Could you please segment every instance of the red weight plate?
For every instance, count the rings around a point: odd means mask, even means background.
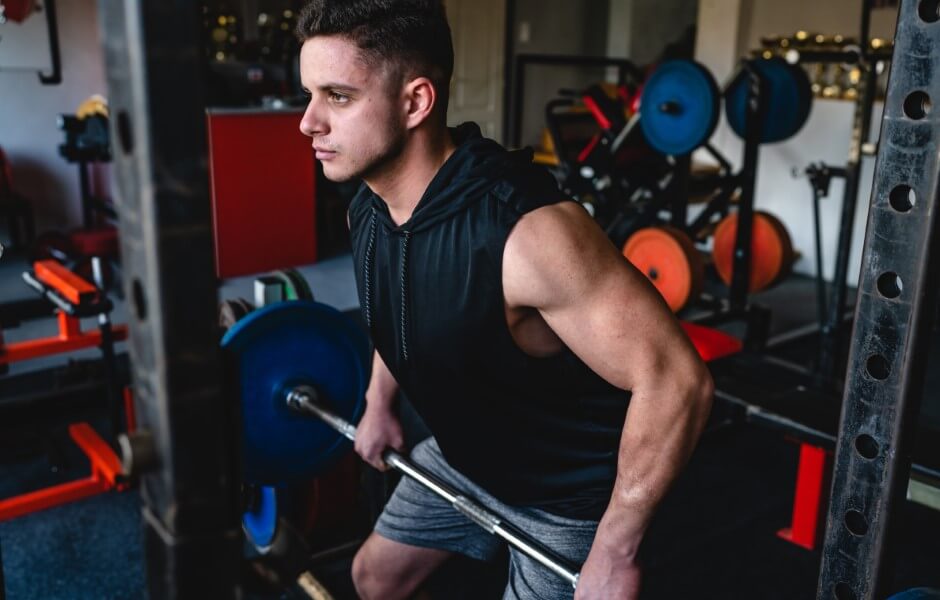
[[[633,234],[624,245],[623,253],[630,262],[646,275],[661,294],[674,312],[678,312],[692,299],[700,293],[704,277],[704,266],[701,257],[686,234],[672,227],[663,226],[642,229]]]
[[[784,226],[775,216],[762,211],[755,211],[751,247],[751,269],[749,285],[749,292],[753,293],[767,289],[780,281],[789,274],[794,258],[791,239]],[[733,254],[737,231],[737,214],[735,213],[722,220],[715,229],[713,251],[713,259],[715,267],[720,277],[727,285],[731,285],[733,274]]]

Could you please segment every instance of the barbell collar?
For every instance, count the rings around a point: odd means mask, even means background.
[[[420,483],[430,490],[450,503],[459,512],[488,532],[502,538],[511,545],[569,582],[575,589],[580,575],[561,564],[514,526],[504,522],[500,517],[459,492],[409,460],[394,450],[386,450],[383,454],[383,459],[387,464]],[[342,418],[324,408],[319,402],[319,398],[315,389],[309,386],[297,386],[287,391],[285,398],[286,405],[292,410],[299,413],[316,416],[349,440],[355,442],[356,427]]]
[[[321,419],[349,440],[354,442],[356,433],[355,426],[336,415],[322,408],[318,402],[318,394],[314,388],[307,386],[299,386],[288,391],[286,398],[288,407],[298,412],[308,413]]]

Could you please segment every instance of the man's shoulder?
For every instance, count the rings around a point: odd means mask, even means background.
[[[597,227],[583,206],[570,199],[566,201],[557,201],[540,205],[523,215],[510,236],[518,241],[522,249],[528,248],[534,250],[543,248],[535,254],[544,254],[546,240],[552,240],[552,247],[565,244],[577,244],[596,232]]]
[[[597,273],[598,258],[610,253],[613,247],[584,208],[573,200],[542,206],[522,216],[507,240],[503,257],[503,279],[507,302],[511,305],[542,307],[554,302],[559,296],[568,296],[573,282],[589,280],[592,273]]]
[[[522,168],[508,169],[502,174],[499,181],[493,189],[496,196],[520,215],[525,214],[533,210],[568,199],[560,190],[554,177],[545,169],[539,165],[529,164]]]

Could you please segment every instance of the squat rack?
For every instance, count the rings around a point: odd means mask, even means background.
[[[203,52],[201,3],[184,0],[98,0],[99,26],[104,46],[114,148],[114,191],[117,201],[126,296],[129,304],[129,345],[139,430],[123,442],[125,469],[139,476],[149,597],[154,598],[240,598],[239,579],[242,546],[239,503],[238,406],[224,398],[221,382],[221,362],[216,325],[217,283],[214,273],[211,230],[204,84],[208,74]]]
[[[817,599],[881,598],[889,591],[895,548],[894,523],[903,504],[911,463],[910,450],[922,393],[933,310],[937,301],[937,187],[940,182],[940,114],[931,108],[931,98],[940,98],[940,85],[935,58],[940,50],[940,2],[936,0],[902,0],[899,10],[892,65],[888,83],[865,242],[834,468],[831,497]]]

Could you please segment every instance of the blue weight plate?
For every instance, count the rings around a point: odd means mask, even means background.
[[[640,104],[640,125],[650,146],[662,153],[672,155],[683,155],[691,152],[709,140],[717,124],[721,99],[717,85],[707,69],[694,61],[684,60],[673,60],[662,63],[644,84]]]
[[[755,69],[767,81],[768,97],[762,128],[761,143],[774,143],[790,138],[800,130],[808,118],[812,102],[811,86],[808,77],[801,67],[790,64],[780,58],[776,57],[751,61]],[[732,81],[725,93],[725,111],[731,127],[739,137],[745,138],[745,129],[747,89],[746,73],[742,70]]]
[[[274,487],[264,486],[258,490],[258,496],[254,506],[243,514],[243,528],[249,541],[260,551],[264,552],[270,547],[276,533],[278,516],[276,491]]]
[[[284,401],[285,392],[296,385],[309,385],[316,389],[320,398],[330,409],[351,422],[356,422],[362,412],[367,381],[367,341],[363,332],[343,314],[326,305],[311,301],[291,301],[274,304],[252,312],[227,331],[221,343],[226,355],[227,378],[242,407],[242,451],[244,480],[251,483],[276,484],[307,480],[325,471],[340,455],[349,450],[349,442],[327,425],[314,417],[299,415],[288,409]]]

